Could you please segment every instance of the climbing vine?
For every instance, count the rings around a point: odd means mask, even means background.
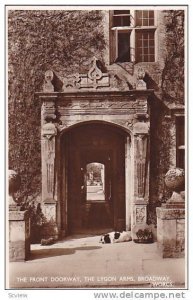
[[[10,10],[8,14],[8,89],[9,90],[8,101],[9,157],[9,169],[15,169],[21,176],[22,184],[18,196],[22,202],[26,202],[37,197],[41,191],[41,161],[40,136],[41,104],[35,96],[35,91],[41,91],[45,71],[49,69],[62,76],[65,74],[77,72],[84,72],[89,64],[89,59],[96,55],[103,61],[103,50],[105,46],[105,42],[102,27],[102,15],[101,11],[88,11],[34,10]]]
[[[162,84],[163,100],[166,100],[170,102],[180,103],[183,104],[184,102],[184,42],[184,10],[169,10],[165,11],[166,31],[166,52],[165,65],[162,74]]]

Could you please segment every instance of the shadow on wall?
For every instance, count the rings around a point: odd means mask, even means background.
[[[92,250],[97,250],[103,248],[99,246],[82,246],[84,247],[66,248],[60,248],[42,249],[32,250],[31,253],[29,260],[41,259],[46,258],[60,256],[67,255],[71,255],[76,253],[76,251],[80,251],[85,250],[83,251]]]
[[[160,90],[159,89],[159,87],[157,83],[152,78],[148,73],[145,73],[145,75],[143,79],[146,83],[147,85],[147,89],[154,89],[156,91]]]

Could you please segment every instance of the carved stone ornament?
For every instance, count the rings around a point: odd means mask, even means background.
[[[45,72],[45,79],[43,87],[43,91],[46,92],[54,92],[54,87],[52,83],[52,82],[54,75],[52,71],[50,70],[49,70]]]
[[[137,77],[136,90],[146,90],[147,88],[146,84],[143,79],[144,79],[145,75],[145,72],[143,68],[139,68],[138,71]]]
[[[95,56],[92,61],[93,63],[93,64],[88,73],[88,78],[92,80],[93,82],[93,87],[97,87],[98,83],[97,82],[100,78],[101,80],[102,74],[101,70],[97,67],[97,60]]]
[[[138,189],[137,191],[139,200],[144,198],[145,190],[145,182],[146,178],[145,177],[146,169],[146,165],[147,147],[147,137],[144,135],[138,135],[136,138],[136,155],[137,153],[136,160],[136,170],[137,176]]]
[[[109,78],[109,74],[105,73],[104,73],[99,69],[97,65],[97,61],[98,61],[96,57],[93,57],[92,62],[91,68],[89,69],[88,74],[76,74],[70,75],[65,77],[63,81],[63,91],[65,91],[69,89],[81,89],[86,88],[84,89],[93,88],[104,87],[108,87],[110,83]]]
[[[57,130],[54,124],[52,123],[47,123],[43,125],[42,130],[42,136],[48,139],[49,141],[53,136],[57,135]]]
[[[137,206],[136,209],[136,224],[144,224],[146,221],[146,207],[144,206]]]
[[[69,75],[64,78],[63,83],[63,88],[75,88],[79,89],[80,87],[80,81],[81,79],[79,74],[72,74],[74,75]]]
[[[171,169],[166,173],[165,178],[165,182],[168,188],[172,190],[173,191],[182,191],[184,190],[185,178],[185,173],[183,169],[179,168],[173,168],[175,169]]]

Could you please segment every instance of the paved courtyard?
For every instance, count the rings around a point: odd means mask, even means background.
[[[183,288],[185,280],[185,264],[183,258],[173,259],[162,259],[157,252],[157,244],[137,244],[133,242],[129,242],[113,244],[103,244],[99,243],[100,235],[73,235],[50,246],[42,246],[38,244],[31,246],[31,259],[25,262],[14,262],[10,263],[10,288],[89,288],[106,287],[113,288],[117,287],[132,288]]]
[[[92,200],[103,201],[105,200],[105,196],[103,190],[101,186],[87,186],[87,200]]]

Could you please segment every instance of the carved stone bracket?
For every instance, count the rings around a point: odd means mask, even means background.
[[[99,87],[108,87],[110,83],[109,80],[109,74],[107,73],[102,73],[102,72],[97,65],[97,61],[98,61],[96,57],[94,57],[92,61],[92,64],[90,69],[87,74],[75,74],[68,76],[65,77],[63,81],[63,91],[65,91],[69,89],[78,89],[89,88],[93,88],[97,89]]]
[[[49,140],[51,140],[53,136],[57,135],[57,130],[54,124],[50,122],[51,123],[47,123],[42,126],[42,136],[48,139]]]
[[[42,123],[47,122],[48,122],[52,121],[56,119],[56,115],[55,98],[57,97],[52,96],[48,97],[48,96],[43,99],[43,101],[41,111],[42,119]]]

